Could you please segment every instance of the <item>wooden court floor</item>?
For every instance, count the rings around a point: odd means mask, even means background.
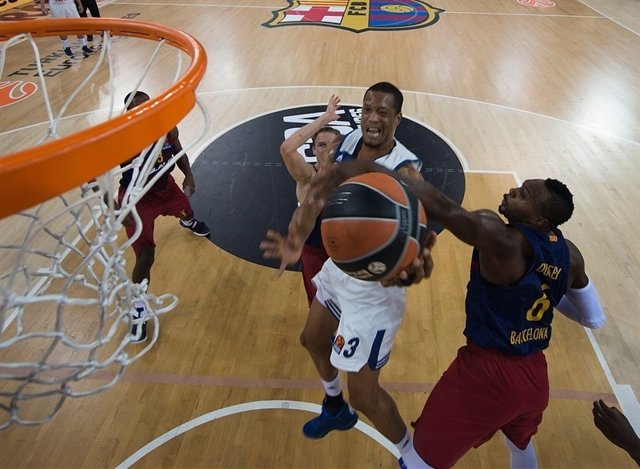
[[[640,6],[636,0],[603,1],[556,0],[554,8],[530,7],[514,1],[443,0],[431,5],[445,10],[437,24],[421,29],[356,33],[322,26],[262,27],[286,1],[223,0],[179,1],[117,1],[100,3],[103,16],[128,17],[167,24],[195,35],[209,52],[209,67],[198,94],[212,118],[205,140],[189,153],[192,159],[220,134],[254,117],[289,107],[324,104],[333,92],[347,104],[358,105],[367,86],[383,79],[397,84],[405,94],[404,115],[437,132],[454,146],[465,170],[466,191],[463,204],[470,209],[496,207],[504,192],[526,178],[551,177],[563,180],[575,194],[576,212],[563,230],[584,252],[588,273],[598,289],[609,320],[602,329],[589,333],[559,315],[554,322],[554,336],[548,355],[552,400],[534,442],[541,468],[633,468],[626,454],[609,443],[592,425],[591,401],[601,398],[622,407],[636,425],[640,422],[640,325],[640,294],[639,193],[640,127]],[[50,423],[36,427],[13,427],[1,433],[0,468],[210,467],[215,468],[396,467],[395,457],[363,427],[315,441],[305,440],[300,428],[323,396],[316,374],[298,339],[307,312],[300,276],[292,271],[275,280],[273,269],[249,263],[179,228],[174,219],[161,219],[156,228],[157,250],[151,289],[156,293],[172,292],[181,299],[176,310],[161,318],[160,339],[153,349],[130,367],[116,387],[95,396],[67,401]],[[392,357],[380,376],[407,422],[419,415],[428,393],[463,342],[463,301],[471,249],[443,232],[435,253],[436,267],[432,279],[410,289],[407,316],[398,335]],[[38,95],[1,110],[0,142],[4,153],[28,144],[46,119]],[[498,435],[487,444],[465,455],[456,468],[508,468],[508,452]],[[80,61],[46,80],[56,105],[77,86],[89,70],[92,58]],[[144,49],[128,47],[122,42],[114,59],[121,78],[116,99],[119,103],[140,65]],[[70,109],[73,125],[91,124],[89,109],[102,109],[109,98],[104,82],[99,82]],[[195,112],[179,124],[183,142],[191,140],[203,123]],[[32,61],[21,54],[8,57],[4,70],[21,71]],[[153,93],[166,86],[167,78],[159,72],[144,85]],[[54,38],[39,41],[43,55],[59,52],[59,40]],[[1,221],[3,241],[7,242],[9,220]],[[28,79],[19,73],[8,79]]]

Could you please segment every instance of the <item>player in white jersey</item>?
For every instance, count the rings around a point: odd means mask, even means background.
[[[303,432],[308,438],[322,438],[331,430],[347,430],[356,424],[357,416],[343,398],[338,369],[347,372],[349,398],[352,406],[366,415],[381,433],[398,447],[404,463],[411,468],[423,463],[413,448],[410,435],[393,399],[379,384],[378,379],[381,367],[388,361],[394,338],[405,312],[406,293],[403,287],[358,280],[346,275],[329,259],[313,281],[317,288],[317,294],[310,307],[308,319],[300,338],[302,344],[308,351],[320,375],[326,393],[321,414],[304,425]],[[365,92],[360,128],[347,135],[335,150],[336,163],[356,159],[373,161],[407,176],[421,179],[419,159],[394,139],[395,131],[401,120],[402,94],[393,84],[383,82],[372,86]],[[281,270],[299,259],[303,244],[322,208],[305,199],[293,216],[286,239],[273,231],[267,233],[269,239],[260,244],[266,258],[281,258]],[[435,233],[430,233],[425,251],[409,272],[422,278],[429,275],[433,265],[429,251],[435,242]],[[403,278],[408,285],[414,280],[406,278],[408,272],[402,272]]]
[[[79,10],[84,12],[84,8],[80,0],[49,0],[50,15],[54,18],[80,18]],[[88,47],[86,37],[83,35],[78,35],[82,48],[82,52],[85,57],[93,53],[92,49]],[[69,57],[73,57],[73,53],[70,46],[66,35],[61,35],[60,38],[62,40],[64,53]],[[46,14],[46,5],[45,0],[40,0],[40,4],[43,14]]]

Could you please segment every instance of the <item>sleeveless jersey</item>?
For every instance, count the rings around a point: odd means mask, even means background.
[[[162,147],[161,152],[149,174],[148,180],[154,177],[160,170],[166,170],[153,187],[154,189],[161,190],[166,186],[166,183],[170,174],[174,170],[175,164],[168,168],[165,167],[170,159],[174,154],[173,145],[168,133]],[[120,182],[121,186],[126,187],[130,184],[133,174],[133,169],[129,169],[123,173]],[[150,157],[151,151],[149,151],[145,157],[145,160]],[[123,167],[128,162],[120,166]]]
[[[507,355],[527,356],[535,353],[548,347],[551,334],[551,324],[553,317],[553,310],[567,290],[568,274],[570,259],[568,246],[561,232],[557,229],[550,233],[545,233],[520,225],[512,225],[523,233],[530,243],[533,253],[533,262],[527,272],[517,283],[507,286],[491,284],[481,276],[479,262],[479,252],[474,248],[471,265],[471,273],[465,302],[466,308],[466,323],[464,335],[474,343],[484,348],[497,350]]]
[[[422,164],[421,160],[398,141],[394,139],[395,144],[392,150],[386,155],[382,156],[375,160],[375,163],[382,165],[391,170],[396,171],[402,167],[408,165],[414,166],[416,170],[420,171]],[[355,160],[362,144],[362,131],[358,128],[346,135],[340,144],[336,152],[335,161],[340,162]]]

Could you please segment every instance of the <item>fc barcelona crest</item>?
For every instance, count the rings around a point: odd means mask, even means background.
[[[280,10],[274,11],[272,20],[262,25],[269,27],[274,27],[292,25],[319,25],[335,27],[352,31],[358,33],[371,30],[402,30],[419,28],[431,25],[437,22],[444,9],[436,8],[420,0],[288,0],[289,6]]]

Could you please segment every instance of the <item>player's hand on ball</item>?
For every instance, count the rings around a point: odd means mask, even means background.
[[[382,281],[381,284],[386,287],[391,286],[408,286],[419,283],[424,279],[430,277],[434,267],[434,262],[431,253],[437,241],[437,236],[434,231],[430,231],[427,236],[421,253],[407,269],[402,271],[396,277]]]

